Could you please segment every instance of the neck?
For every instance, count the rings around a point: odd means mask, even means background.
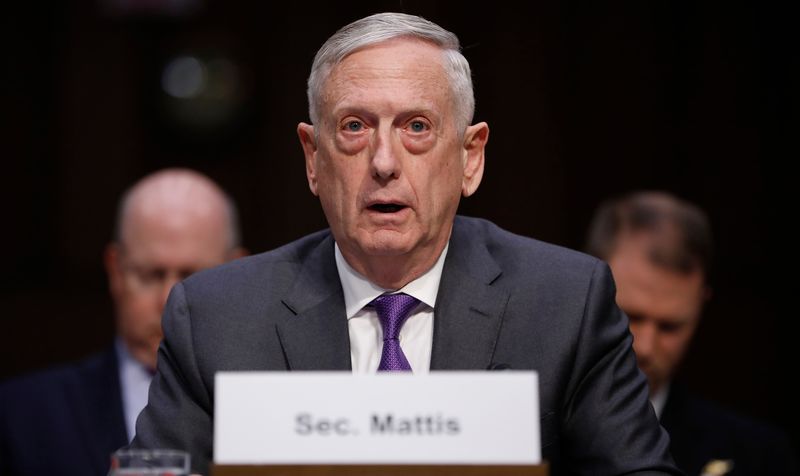
[[[126,339],[125,346],[127,351],[133,359],[145,366],[146,368],[154,370],[156,368],[157,360],[157,352],[155,352],[149,347],[142,345],[137,345],[137,344]]]
[[[664,389],[667,381],[653,381],[648,379],[649,393],[650,397],[652,398]]]
[[[355,253],[340,246],[340,250],[347,263],[356,271],[365,277],[374,284],[385,289],[396,290],[401,288],[421,276],[433,267],[443,251],[447,242],[446,239],[435,246],[415,253],[411,252],[398,255],[365,255],[361,253]]]

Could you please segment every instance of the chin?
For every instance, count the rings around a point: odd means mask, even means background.
[[[371,256],[382,256],[391,257],[404,255],[410,252],[411,248],[400,244],[390,243],[371,243],[360,247],[367,254]]]
[[[376,256],[399,256],[410,252],[414,247],[415,243],[407,234],[392,230],[377,230],[362,235],[356,238],[357,245],[365,254]]]

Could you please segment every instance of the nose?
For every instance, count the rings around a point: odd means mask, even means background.
[[[645,363],[649,361],[653,352],[656,328],[654,324],[650,323],[641,323],[636,325],[631,325],[631,331],[633,335],[633,345],[634,351],[640,363]]]
[[[378,133],[374,135],[373,151],[371,159],[371,165],[374,176],[381,179],[385,180],[398,177],[400,172],[400,165],[399,158],[396,152],[392,134],[392,129],[388,127],[379,129]]]

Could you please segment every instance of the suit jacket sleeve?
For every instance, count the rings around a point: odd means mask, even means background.
[[[166,304],[162,323],[164,337],[159,349],[158,362],[158,371],[151,384],[147,405],[139,416],[136,426],[136,436],[131,445],[132,448],[173,449],[183,449],[191,454],[193,472],[208,474],[207,462],[211,459],[212,441],[212,404],[210,383],[204,382],[198,369],[194,353],[190,310],[183,285],[179,283],[174,287]]]
[[[649,402],[646,381],[637,366],[627,319],[615,303],[615,287],[608,266],[600,262],[595,267],[585,306],[573,370],[568,382],[562,424],[567,465],[578,474],[682,474],[674,468],[668,449],[669,441],[667,434],[660,426]]]

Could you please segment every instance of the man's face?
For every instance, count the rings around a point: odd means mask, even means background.
[[[186,217],[172,217],[166,216],[130,217],[123,243],[109,245],[105,258],[116,315],[117,331],[134,357],[148,367],[155,368],[157,349],[162,337],[161,316],[170,289],[178,281],[199,270],[223,263],[228,257],[228,244],[225,223],[212,220],[193,220]]]
[[[617,285],[617,303],[630,319],[630,329],[634,337],[633,345],[639,365],[648,378],[651,393],[656,392],[671,379],[686,350],[698,323],[705,294],[705,287],[702,273],[698,270],[688,274],[682,274],[654,265],[646,256],[646,240],[622,239],[608,261]]]
[[[396,39],[355,52],[334,68],[325,84],[319,124],[313,128],[301,123],[299,131],[306,155],[307,174],[312,192],[318,195],[334,236],[345,255],[363,259],[378,256],[395,256],[442,248],[448,238],[461,193],[468,196],[477,188],[483,169],[483,146],[488,136],[488,126],[481,124],[459,131],[454,116],[453,95],[443,66],[441,50],[420,40]]]

